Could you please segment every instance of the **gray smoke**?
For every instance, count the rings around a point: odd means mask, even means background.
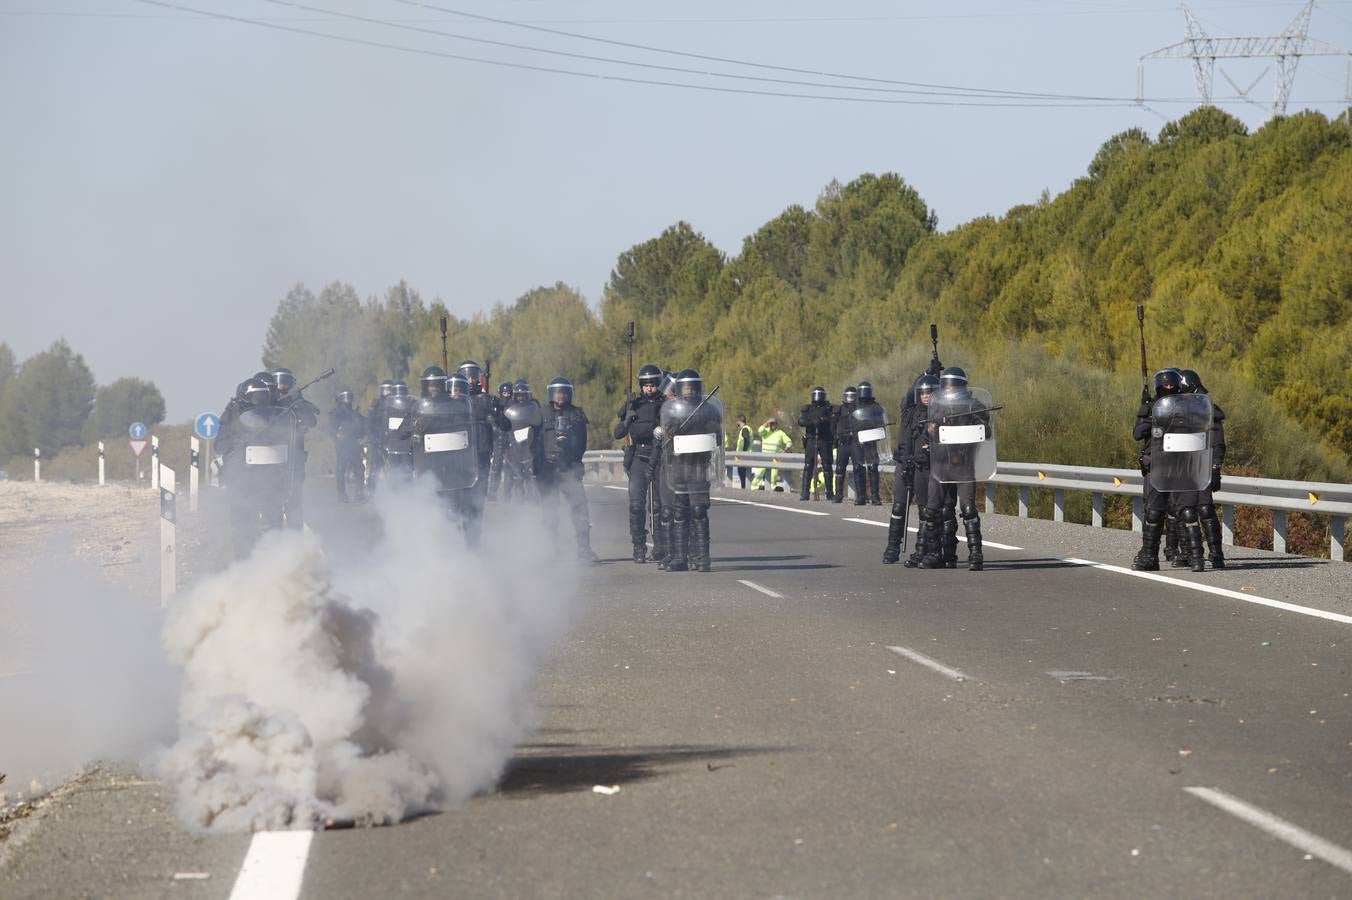
[[[180,738],[162,760],[161,773],[177,787],[180,816],[190,825],[225,830],[309,828],[330,818],[369,824],[394,822],[416,812],[453,805],[493,785],[531,721],[528,689],[539,664],[566,629],[575,593],[569,567],[531,567],[515,547],[544,546],[537,511],[495,506],[495,529],[510,527],[513,549],[469,551],[428,490],[381,494],[374,505],[385,533],[373,552],[348,566],[335,565],[310,533],[271,534],[252,556],[202,584],[176,605],[164,630],[165,651],[183,673]]]

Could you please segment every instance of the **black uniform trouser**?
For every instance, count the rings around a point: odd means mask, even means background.
[[[336,489],[338,497],[344,500],[347,496],[347,482],[350,476],[353,482],[355,494],[361,495],[364,481],[364,470],[360,444],[341,442],[336,445],[336,469],[335,473]]]
[[[556,499],[560,494],[568,506],[578,548],[590,547],[589,535],[590,527],[588,502],[583,484],[583,472],[580,466],[563,468],[547,465],[542,468],[537,480],[540,491],[546,525],[555,534],[558,530],[558,512]]]
[[[496,497],[505,477],[510,477],[505,457],[508,445],[508,438],[505,433],[497,432],[492,447],[491,462],[488,477],[488,485],[487,492],[489,496]]]
[[[628,491],[629,525],[631,540],[635,548],[646,547],[647,537],[648,500],[651,495],[654,508],[660,507],[659,495],[653,484],[655,472],[650,465],[650,460],[653,449],[651,445],[635,447],[635,457],[628,471]]]
[[[979,512],[975,504],[975,482],[949,483],[940,482],[931,471],[928,480],[925,506],[932,520],[938,523],[941,534],[941,547],[930,548],[930,553],[941,550],[943,558],[947,560],[955,558],[957,542],[957,516],[960,511],[965,522],[974,523],[979,527]]]
[[[847,496],[845,474],[852,458],[853,439],[851,438],[848,443],[838,443],[835,448],[835,497],[840,498]]]
[[[301,530],[304,524],[303,501],[303,491],[305,476],[305,465],[309,455],[303,448],[296,452],[292,462],[291,485],[285,504],[284,510],[286,527],[293,530]]]
[[[827,480],[827,495],[834,496],[833,465],[833,445],[832,440],[809,435],[805,438],[804,447],[805,459],[802,477],[801,495],[810,496],[818,463]]]
[[[906,490],[903,464],[898,463],[895,470],[893,491],[894,499],[891,511],[891,519],[900,520],[904,528],[906,516],[905,495]],[[913,474],[912,496],[909,503],[919,511],[926,508],[928,503],[930,482],[928,469],[917,468]]]

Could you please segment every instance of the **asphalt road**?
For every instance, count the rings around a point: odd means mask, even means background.
[[[300,897],[425,897],[1352,896],[1352,788],[1351,567],[1240,552],[1235,570],[1159,582],[1066,559],[1128,565],[1132,535],[992,517],[986,537],[1021,549],[987,548],[987,571],[917,571],[879,564],[884,529],[884,509],[797,503],[794,498],[714,505],[714,572],[667,574],[628,562],[624,493],[593,486],[594,544],[606,561],[586,574],[589,610],[537,683],[542,725],[514,760],[498,790],[453,810],[386,828],[316,834],[305,855]],[[161,785],[112,768],[66,789],[22,835],[0,869],[0,897],[228,897],[251,845],[249,836],[194,836],[177,825]],[[1312,612],[1257,604],[1254,598],[1311,606]],[[1237,597],[1204,592],[1188,585],[1223,585]]]

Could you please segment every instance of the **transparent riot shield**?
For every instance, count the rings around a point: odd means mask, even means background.
[[[542,408],[538,402],[533,399],[511,403],[503,413],[510,425],[510,430],[507,436],[507,460],[516,472],[526,475],[533,475],[535,471],[535,463],[539,450],[540,434],[544,420]]]
[[[465,490],[477,484],[479,472],[476,430],[473,426],[473,412],[468,398],[437,397],[421,399],[414,413],[412,448],[414,472],[418,474],[430,473],[436,478],[439,492]]]
[[[677,494],[700,494],[721,488],[723,480],[722,405],[719,397],[710,397],[701,404],[697,401],[679,398],[664,401],[660,413],[660,423],[663,433],[660,471],[668,488]]]
[[[1181,394],[1161,397],[1152,404],[1151,453],[1149,480],[1154,489],[1163,492],[1192,491],[1204,489],[1210,479],[1211,456],[1210,437],[1213,409],[1209,396],[1204,394]]]
[[[939,481],[945,483],[987,482],[995,473],[997,463],[994,403],[988,390],[980,388],[963,387],[936,392],[929,401],[927,435],[930,449],[931,473]]]
[[[857,442],[862,445],[884,441],[887,437],[885,425],[886,421],[885,409],[879,402],[862,403],[851,412]]]
[[[261,512],[273,508],[281,509],[291,491],[296,449],[298,442],[299,429],[296,417],[286,407],[256,407],[242,412],[234,425],[234,448],[225,457],[226,483],[233,502],[256,508]]]

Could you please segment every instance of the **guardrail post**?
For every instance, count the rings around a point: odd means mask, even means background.
[[[1144,502],[1142,497],[1138,495],[1132,497],[1132,531],[1138,533],[1142,532],[1143,524],[1144,506]]]
[[[1058,488],[1053,491],[1054,497],[1054,522],[1065,522],[1065,490]]]
[[[1235,537],[1235,507],[1232,505],[1227,505],[1222,508],[1222,545],[1233,546]]]
[[[160,487],[159,443],[158,437],[152,435],[151,440],[151,447],[152,455],[150,463],[151,477],[151,486],[152,490],[158,491]]]
[[[34,448],[34,483],[41,483],[41,473],[40,448]]]
[[[1286,553],[1287,524],[1287,514],[1285,510],[1275,510],[1273,534],[1273,551],[1279,553]]]
[[[988,482],[985,486],[985,513],[988,515],[994,515],[996,510],[996,484],[992,482]]]
[[[198,510],[198,502],[200,471],[200,442],[196,436],[190,436],[190,443],[189,501],[189,511],[195,514]]]
[[[1330,545],[1330,559],[1336,561],[1345,561],[1345,518],[1341,516],[1332,516],[1330,523],[1331,540]]]
[[[167,607],[174,597],[176,592],[176,487],[174,470],[166,466],[157,478],[160,484],[161,566],[161,597],[162,607]]]
[[[1101,491],[1092,493],[1092,523],[1093,527],[1104,527],[1104,506],[1105,508],[1104,495]]]
[[[1030,489],[1026,486],[1020,486],[1019,490],[1018,507],[1018,516],[1027,518],[1030,499]]]
[[[105,476],[105,451],[104,442],[100,441],[98,443],[98,484],[103,487],[106,483]]]

